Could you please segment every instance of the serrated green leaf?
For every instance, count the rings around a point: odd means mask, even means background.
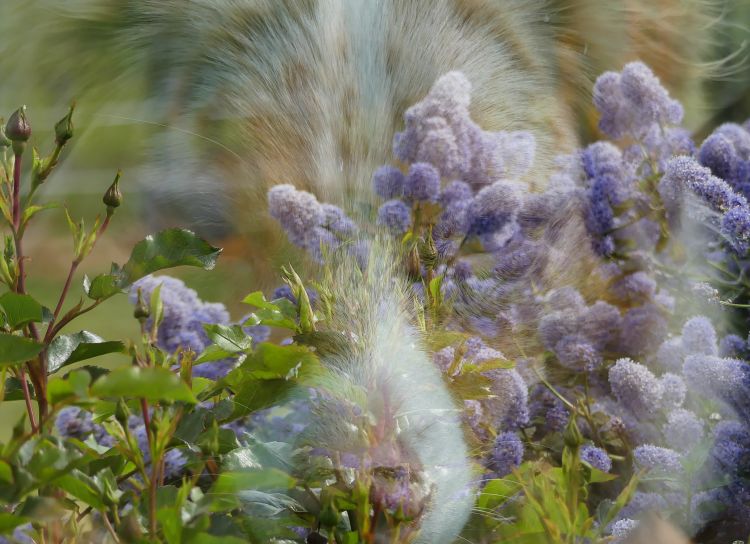
[[[168,229],[153,235],[149,235],[135,246],[128,261],[122,268],[122,275],[119,282],[119,287],[124,287],[145,276],[156,271],[183,265],[195,266],[210,270],[214,267],[218,256],[222,250],[212,246],[192,232],[184,229]]]
[[[84,291],[88,297],[94,300],[105,299],[122,292],[124,290],[117,285],[118,279],[115,275],[109,274],[99,274],[89,281],[87,277],[84,278]]]
[[[178,376],[165,368],[149,368],[129,367],[115,370],[95,382],[91,389],[92,395],[103,397],[116,397],[143,398],[153,401],[181,401],[194,404],[198,401],[184,382],[180,380]]]
[[[7,323],[14,329],[18,329],[31,322],[42,322],[44,314],[42,305],[29,295],[10,292],[5,292],[0,298],[0,307],[6,318]]]
[[[70,364],[102,355],[117,352],[122,353],[126,352],[124,343],[120,341],[105,341],[100,337],[88,331],[79,331],[81,332],[56,337],[50,344],[47,351],[48,365],[48,373],[52,374],[61,368]]]
[[[0,333],[0,366],[9,365],[18,365],[34,358],[43,350],[44,346],[30,339],[23,337],[4,333]]]
[[[253,340],[250,336],[245,333],[242,326],[238,325],[204,324],[203,326],[210,340],[221,349],[234,353],[244,351],[251,348]]]

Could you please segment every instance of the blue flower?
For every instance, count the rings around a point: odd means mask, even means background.
[[[468,234],[479,235],[496,233],[510,221],[519,207],[520,201],[515,187],[505,182],[496,182],[478,192],[470,205],[468,212],[470,225]]]
[[[326,218],[324,209],[313,194],[297,190],[293,185],[283,184],[272,187],[268,192],[268,202],[270,215],[279,222],[293,243],[304,247],[308,242],[309,233],[316,227],[322,225]]]
[[[732,247],[738,254],[743,255],[747,252],[748,246],[750,242],[750,209],[746,206],[737,206],[726,212],[722,219],[721,228],[721,232],[729,241]]]
[[[604,133],[616,140],[628,136],[643,137],[654,123],[662,125],[677,125],[682,121],[683,110],[679,102],[670,98],[667,92],[653,73],[646,65],[640,62],[626,64],[621,73],[607,72],[598,77],[594,87],[594,103],[601,116],[599,127]]]
[[[373,185],[375,193],[382,198],[387,200],[389,199],[400,198],[403,194],[405,181],[405,177],[399,168],[388,165],[384,165],[377,169],[373,176]]]
[[[580,459],[593,467],[603,472],[608,473],[612,467],[612,461],[605,450],[595,446],[589,445],[584,445],[580,451]]]
[[[55,425],[60,435],[67,438],[75,438],[81,440],[85,440],[85,438],[93,432],[94,426],[91,413],[83,410],[77,407],[64,407],[58,414],[55,421]]]
[[[661,406],[662,385],[648,368],[629,359],[619,359],[609,371],[609,382],[615,396],[622,405],[630,409],[634,414],[646,416],[655,414]]]
[[[420,162],[412,164],[407,175],[404,187],[404,197],[408,200],[419,202],[436,202],[440,191],[440,174],[436,168],[429,164]]]
[[[522,463],[524,454],[524,445],[515,432],[503,432],[498,435],[496,439],[488,462],[488,466],[494,473],[496,477],[501,478],[511,473],[513,469],[517,467]]]
[[[681,458],[680,454],[671,449],[661,447],[650,444],[645,444],[635,448],[633,454],[635,467],[639,469],[645,469],[655,472],[665,474],[678,474],[682,469]]]
[[[392,234],[403,235],[411,226],[412,221],[410,208],[403,202],[399,200],[390,200],[381,205],[378,212],[377,224],[388,228]]]
[[[668,415],[667,422],[663,427],[663,431],[667,445],[671,448],[678,451],[688,451],[703,442],[704,436],[704,423],[693,412],[683,409],[678,409],[673,411]]]

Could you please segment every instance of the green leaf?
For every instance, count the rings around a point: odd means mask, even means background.
[[[53,483],[77,499],[94,508],[100,510],[106,507],[97,489],[97,485],[94,479],[83,473],[77,469],[74,470],[58,479]]]
[[[43,350],[44,346],[30,339],[23,337],[4,333],[0,333],[0,366],[21,364],[35,357]]]
[[[209,270],[213,269],[217,258],[222,250],[212,246],[192,232],[184,229],[168,229],[153,235],[149,235],[135,246],[127,263],[123,266],[119,286],[124,287],[153,272],[167,268],[183,265],[196,266]]]
[[[297,330],[297,310],[295,305],[285,298],[279,299],[272,302],[267,301],[261,291],[259,291],[251,294],[245,297],[242,302],[258,308],[257,312],[252,313],[243,325],[247,326],[264,325],[271,326],[293,330]]]
[[[210,344],[195,361],[194,365],[228,358],[236,355],[236,351],[228,351],[214,344]]]
[[[44,210],[51,209],[59,207],[59,203],[52,202],[47,204],[41,205],[32,205],[27,207],[23,212],[21,224],[27,223],[30,218],[37,213]]]
[[[9,484],[13,482],[12,468],[6,461],[0,460],[0,481],[4,482]]]
[[[268,490],[273,489],[282,490],[291,489],[295,484],[295,479],[281,470],[275,469],[254,469],[238,472],[225,472],[220,475],[209,494],[223,495],[228,494],[236,494],[248,490]]]
[[[84,290],[88,297],[94,300],[105,299],[110,297],[123,291],[117,284],[117,277],[112,274],[99,274],[91,280],[84,276]]]
[[[43,321],[43,306],[35,300],[30,295],[20,294],[12,292],[5,292],[0,298],[0,307],[6,317],[7,323],[14,329],[18,329],[31,322],[39,322]]]
[[[21,382],[16,377],[8,377],[5,382],[5,392],[3,400],[9,401],[24,400],[24,395]],[[32,400],[35,396],[32,384],[28,384],[30,393]]]
[[[16,514],[1,512],[0,515],[0,534],[6,534],[12,532],[15,528],[28,522],[33,521],[29,518],[23,517]]]
[[[100,337],[88,331],[82,331],[73,334],[58,336],[50,343],[47,351],[48,363],[48,373],[51,374],[63,367],[70,364],[102,355],[112,353],[125,353],[126,349],[124,343],[120,341],[105,341]]]
[[[252,338],[244,332],[243,327],[239,325],[234,325],[230,326],[218,324],[204,324],[203,326],[209,338],[215,345],[224,350],[234,353],[244,351],[252,347]]]
[[[129,367],[115,370],[95,382],[91,389],[92,394],[101,397],[132,397],[143,398],[153,401],[182,401],[194,404],[198,401],[185,383],[174,373],[164,368],[149,368]]]
[[[316,355],[303,346],[278,346],[262,342],[240,366],[231,371],[220,383],[228,386],[236,393],[234,400],[233,418],[248,414],[256,410],[270,406],[277,402],[279,398],[298,383],[315,379],[320,373],[321,367]]]

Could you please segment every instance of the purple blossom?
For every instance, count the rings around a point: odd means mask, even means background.
[[[302,247],[306,246],[310,232],[316,227],[324,224],[326,218],[324,209],[315,196],[308,192],[297,190],[293,185],[283,184],[272,187],[268,192],[268,202],[270,215],[279,222],[293,243]]]
[[[580,459],[593,467],[603,472],[608,473],[612,467],[612,461],[605,450],[591,445],[584,445],[580,451]]]
[[[623,544],[627,542],[629,535],[638,529],[639,521],[631,519],[620,519],[612,524],[610,531],[610,533],[614,538],[611,542],[611,544]]]
[[[679,337],[674,337],[666,340],[660,345],[656,353],[656,360],[663,369],[677,372],[681,372],[686,354],[685,350],[682,344],[682,339]]]
[[[469,233],[476,235],[490,234],[498,231],[513,217],[519,206],[520,202],[517,187],[505,182],[497,182],[482,189],[474,198],[468,210],[470,221]]]
[[[637,469],[645,469],[656,472],[666,474],[678,474],[682,469],[681,459],[680,454],[673,450],[649,444],[636,447],[633,452],[634,464]]]
[[[94,431],[94,426],[91,413],[76,407],[64,407],[58,414],[55,421],[55,426],[62,437],[83,440]]]
[[[617,297],[621,302],[629,304],[641,304],[650,300],[655,293],[657,288],[656,281],[643,271],[639,271],[631,274],[628,274],[612,285],[611,290],[613,295]]]
[[[723,472],[735,475],[750,468],[750,432],[747,427],[736,421],[721,421],[714,430],[714,443],[711,455],[716,466]]]
[[[375,193],[380,197],[387,200],[396,198],[400,198],[403,194],[405,181],[405,177],[399,168],[388,165],[384,165],[377,169],[373,176],[373,185]]]
[[[462,237],[466,235],[469,227],[469,210],[472,200],[455,200],[446,204],[437,224],[434,231],[435,235],[441,238]]]
[[[618,515],[620,519],[637,518],[646,513],[658,513],[667,510],[669,506],[666,499],[659,493],[636,491],[628,504],[620,511]]]
[[[601,365],[603,361],[601,356],[593,345],[580,335],[567,335],[560,340],[555,346],[554,351],[560,363],[566,367],[575,370],[589,372],[595,371]]]
[[[524,454],[524,445],[515,432],[503,432],[498,435],[496,439],[488,462],[488,466],[494,473],[496,477],[501,478],[511,473],[513,469],[517,467],[522,463]]]
[[[33,534],[34,529],[31,523],[24,523],[14,528],[10,539],[5,536],[0,536],[0,544],[36,544],[29,534]]]
[[[665,408],[677,408],[683,405],[687,392],[687,387],[683,379],[678,375],[671,373],[665,373],[659,380],[663,392],[662,403]]]
[[[393,234],[402,235],[410,228],[412,221],[410,208],[403,202],[399,200],[391,200],[384,203],[380,208],[378,212],[377,224],[388,228]]]
[[[750,209],[746,206],[736,206],[725,213],[722,219],[721,226],[721,232],[729,241],[733,249],[739,254],[744,255],[747,251],[750,240]]]
[[[684,323],[682,331],[682,344],[685,351],[692,354],[718,355],[717,336],[711,320],[704,316],[695,316]]]
[[[663,431],[666,443],[669,447],[677,451],[689,451],[694,447],[700,444],[704,438],[704,423],[693,412],[683,409],[678,409],[673,411],[668,415],[667,422],[663,427]]]
[[[324,203],[322,205],[325,215],[324,227],[330,231],[339,235],[343,236],[355,234],[358,230],[357,226],[352,219],[347,216],[343,210],[335,205]]]
[[[719,356],[723,358],[744,358],[747,352],[748,346],[746,341],[737,335],[733,334],[728,334],[721,339],[719,346]]]
[[[520,374],[514,369],[494,369],[484,372],[484,375],[490,378],[492,382],[490,388],[492,395],[486,402],[487,411],[496,429],[515,430],[529,423],[528,400],[528,388]]]
[[[668,325],[663,310],[654,304],[649,303],[628,310],[623,317],[620,335],[621,346],[625,353],[636,355],[643,355],[657,348],[663,340],[668,331]]]
[[[427,163],[420,162],[412,164],[407,175],[404,187],[404,195],[407,200],[418,202],[436,202],[440,191],[440,174],[436,168]]]
[[[468,184],[460,180],[456,180],[450,182],[441,192],[438,201],[445,209],[451,202],[470,200],[473,196],[473,192]]]
[[[594,88],[594,103],[601,116],[599,127],[604,133],[615,139],[630,135],[641,137],[649,130],[652,124],[657,123],[663,125],[678,125],[682,120],[683,110],[679,102],[670,98],[667,92],[653,73],[646,65],[640,62],[626,64],[621,73],[606,72],[597,79]]]
[[[644,366],[629,359],[619,359],[609,371],[609,382],[615,396],[622,405],[628,408],[637,415],[648,416],[656,413],[659,408],[663,390],[662,385],[649,369]]]
[[[552,290],[547,294],[546,299],[547,302],[553,310],[560,311],[567,309],[582,311],[586,308],[586,303],[579,291],[572,287],[568,286]]]
[[[550,391],[546,386],[539,384],[533,388],[529,405],[529,409],[530,413],[533,418],[542,420],[544,428],[547,432],[555,432],[562,431],[568,423],[569,418],[569,414],[568,410],[561,400]]]
[[[157,333],[157,345],[170,353],[174,353],[178,347],[188,348],[199,354],[211,343],[202,326],[202,323],[229,324],[229,315],[223,305],[212,303],[205,303],[199,299],[196,292],[185,285],[181,280],[167,276],[146,276],[133,284],[130,291],[129,297],[132,303],[136,302],[138,289],[141,289],[145,303],[149,304],[152,291],[161,284],[160,295],[164,310],[163,320]]]
[[[711,170],[712,174],[724,180],[729,181],[733,179],[737,166],[738,158],[731,141],[723,135],[718,133],[714,133],[707,138],[702,144],[698,153],[698,158],[701,164],[707,167]]]

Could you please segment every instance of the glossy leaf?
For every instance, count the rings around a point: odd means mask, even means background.
[[[6,318],[6,322],[14,329],[18,329],[31,322],[42,322],[44,318],[44,314],[42,305],[29,295],[15,293],[13,292],[5,292],[0,298],[0,307]]]
[[[80,331],[80,332],[68,335],[62,335],[55,338],[50,344],[47,351],[48,363],[48,373],[53,373],[67,365],[84,360],[111,353],[125,353],[125,344],[120,341],[105,341],[100,337],[88,331]]]
[[[149,235],[135,246],[127,263],[122,267],[120,285],[124,287],[149,274],[159,270],[184,265],[195,266],[210,270],[214,268],[218,256],[222,250],[212,246],[189,230],[179,229],[168,229],[153,235]]]
[[[44,346],[30,339],[19,336],[4,333],[0,333],[0,366],[21,364],[35,357],[43,350]]]
[[[116,397],[143,398],[153,401],[181,401],[195,404],[197,400],[186,384],[174,373],[164,368],[150,368],[128,367],[115,370],[95,382],[91,389],[92,394],[101,397]]]

